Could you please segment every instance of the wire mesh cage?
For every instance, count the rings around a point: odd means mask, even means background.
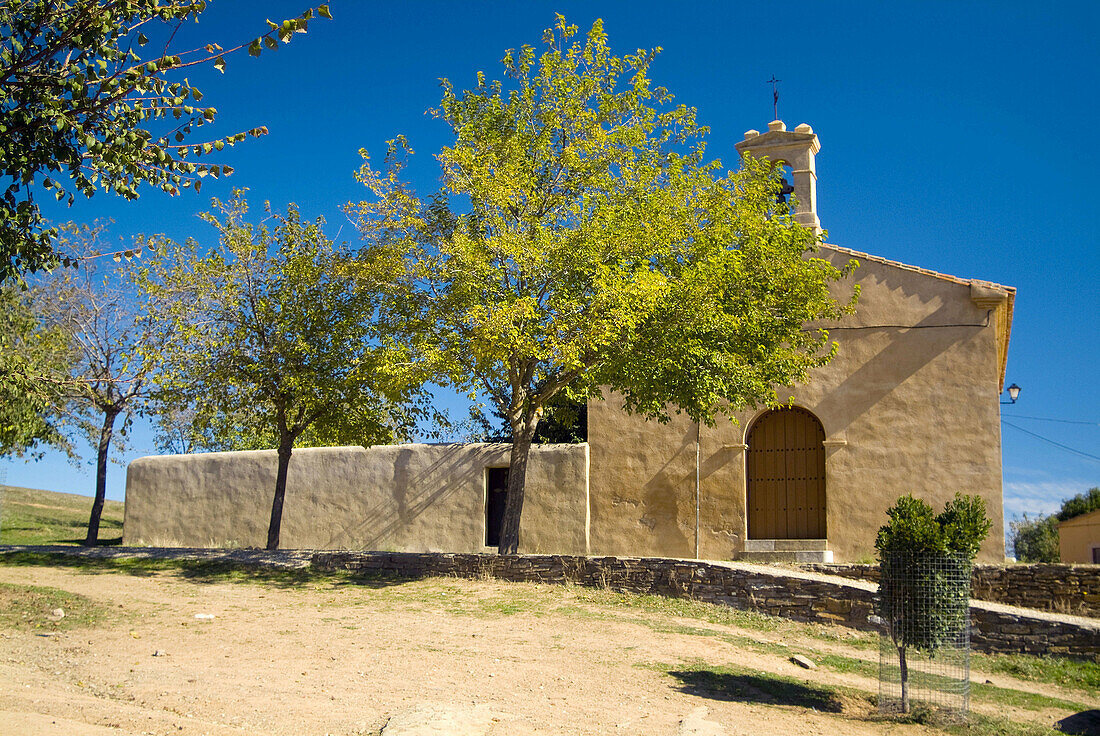
[[[916,709],[930,709],[947,718],[965,719],[969,706],[970,684],[970,641],[969,610],[971,559],[963,553],[892,552],[883,554],[877,608],[882,634],[880,638],[879,705],[883,712],[908,713]]]

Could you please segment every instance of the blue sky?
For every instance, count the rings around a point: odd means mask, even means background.
[[[1100,328],[1100,258],[1095,185],[1100,159],[1091,128],[1099,120],[1100,48],[1093,33],[1100,24],[1100,3],[847,2],[800,4],[713,2],[335,2],[330,3],[335,21],[314,21],[308,34],[256,60],[241,54],[230,57],[226,73],[189,69],[189,76],[220,113],[215,131],[226,134],[265,124],[271,134],[224,152],[219,161],[237,169],[226,182],[205,181],[202,193],[170,198],[149,190],[134,204],[103,195],[51,214],[66,219],[114,218],[113,234],[126,238],[140,232],[209,238],[209,228],[194,217],[214,195],[225,199],[231,186],[248,187],[254,204],[296,202],[307,216],[325,215],[331,237],[355,237],[339,206],[361,195],[353,176],[363,147],[381,159],[387,139],[403,132],[418,152],[408,173],[421,191],[434,189],[437,173],[431,154],[448,142],[445,126],[424,113],[439,101],[438,78],[447,76],[459,88],[472,85],[477,70],[499,79],[504,49],[535,43],[558,11],[585,29],[600,16],[617,53],[662,46],[651,74],[712,127],[708,153],[732,165],[735,144],[749,128],[764,129],[773,114],[769,76],[781,78],[780,116],[791,126],[807,121],[820,136],[818,211],[833,243],[963,277],[989,280],[1018,287],[1007,380],[1024,387],[1018,404],[1004,409],[1003,448],[1006,515],[1053,511],[1062,499],[1100,484]],[[235,3],[222,0],[177,36],[177,50],[214,40],[227,47],[265,31],[264,14],[275,20],[297,15],[306,5],[296,2]],[[91,449],[78,467],[53,454],[36,463],[0,461],[9,484],[91,494]],[[108,497],[122,499],[126,469],[120,464],[111,469]],[[147,432],[138,430],[128,459],[153,451]]]

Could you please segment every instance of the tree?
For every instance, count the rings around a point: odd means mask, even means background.
[[[53,445],[66,450],[71,450],[50,409],[58,400],[60,383],[69,368],[70,352],[64,334],[56,329],[43,329],[31,303],[30,293],[13,287],[0,286],[0,455],[41,455],[41,445]]]
[[[532,444],[558,443],[573,444],[587,441],[587,402],[573,400],[564,392],[553,396],[545,405]],[[512,436],[509,423],[497,408],[490,406],[491,417],[485,415],[483,406],[475,405],[470,408],[469,418],[465,423],[471,431],[467,441],[512,443]]]
[[[1059,521],[1066,521],[1073,518],[1095,510],[1100,509],[1100,488],[1094,486],[1085,493],[1079,494],[1063,502],[1062,507],[1056,515]]]
[[[900,672],[902,713],[910,712],[907,648],[913,648],[933,652],[969,625],[970,570],[975,556],[991,527],[982,497],[957,494],[937,517],[928,502],[909,495],[900,498],[887,512],[889,522],[878,530],[875,545],[880,558],[879,611],[898,654]]]
[[[54,264],[53,242],[58,232],[45,224],[34,194],[49,194],[72,205],[77,194],[90,197],[99,189],[134,200],[142,182],[174,195],[187,186],[199,190],[202,176],[230,174],[230,167],[192,160],[266,131],[262,126],[218,139],[191,141],[194,130],[216,119],[216,108],[199,106],[203,94],[178,73],[189,67],[208,64],[223,71],[226,55],[245,47],[252,56],[290,41],[295,32],[305,32],[314,10],[278,24],[269,21],[269,31],[248,43],[226,50],[213,43],[176,55],[169,47],[181,23],[196,19],[206,10],[206,0],[22,0],[0,2],[0,181],[6,187],[0,200],[0,281]],[[152,54],[142,57],[150,36],[163,40]],[[327,5],[317,7],[317,15],[330,17]]]
[[[1030,517],[1025,513],[1021,519],[1010,522],[1010,536],[1016,557],[1022,562],[1041,563],[1057,563],[1060,559],[1058,523],[1100,509],[1100,488],[1094,487],[1085,492],[1064,500],[1059,510],[1050,516],[1039,515]]]
[[[371,197],[349,208],[358,219],[368,258],[402,256],[407,266],[396,275],[386,319],[445,383],[487,398],[507,420],[512,438],[508,492],[501,534],[500,553],[517,552],[529,449],[548,402],[566,390],[579,401],[597,395],[602,385],[622,393],[630,410],[667,422],[670,409],[711,424],[717,412],[777,402],[775,388],[806,380],[809,370],[827,362],[835,350],[823,329],[805,329],[806,322],[838,318],[849,306],[833,299],[828,287],[845,273],[813,255],[817,239],[777,203],[778,175],[768,163],[747,159],[737,174],[704,157],[706,128],[697,123],[694,109],[672,103],[671,93],[649,81],[649,69],[659,49],[617,57],[611,54],[599,20],[583,42],[573,39],[578,30],[561,18],[544,34],[545,50],[539,57],[531,46],[505,54],[504,67],[512,89],[479,73],[476,88],[459,92],[446,80],[437,116],[450,126],[455,142],[439,152],[443,188],[423,201],[400,178],[409,148],[403,136],[393,140],[381,171],[366,162],[358,175]]]
[[[1056,517],[1039,515],[1031,518],[1025,513],[1021,519],[1010,522],[1010,532],[1014,554],[1019,561],[1033,563],[1041,562],[1046,563],[1058,562],[1060,556],[1059,549],[1058,521]]]
[[[117,433],[124,437],[136,413],[141,415],[156,392],[152,377],[159,367],[162,348],[175,337],[162,323],[152,319],[158,307],[136,288],[130,262],[120,257],[115,261],[96,256],[103,251],[104,225],[69,225],[64,226],[59,233],[59,248],[75,266],[58,270],[37,281],[34,291],[34,305],[44,330],[62,334],[72,355],[68,372],[59,380],[44,377],[37,380],[55,386],[55,400],[50,412],[62,419],[64,431],[80,434],[96,448],[96,477],[95,494],[84,545],[97,545],[100,520],[105,498],[108,459]]]
[[[277,444],[278,467],[266,548],[278,548],[289,464],[295,444],[308,433],[314,445],[378,444],[406,437],[426,410],[426,397],[402,346],[386,340],[375,328],[377,293],[362,286],[366,275],[361,263],[352,270],[346,247],[336,245],[323,234],[323,220],[304,222],[292,204],[284,215],[268,211],[269,219],[257,226],[247,221],[248,205],[239,190],[227,204],[214,201],[214,211],[202,217],[217,229],[220,242],[203,256],[194,240],[182,244],[157,239],[158,258],[150,262],[143,276],[147,292],[172,303],[162,312],[179,335],[163,352],[170,369],[164,372],[159,383],[173,401],[192,406],[193,425],[186,438],[197,445],[238,449]]]

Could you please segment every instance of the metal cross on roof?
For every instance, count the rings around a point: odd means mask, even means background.
[[[778,105],[779,93],[776,85],[783,80],[776,79],[773,73],[772,78],[766,81],[772,85],[773,93],[773,104],[774,120],[779,120],[778,111]]]

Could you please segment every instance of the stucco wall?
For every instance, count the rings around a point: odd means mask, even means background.
[[[1060,561],[1064,563],[1093,563],[1093,549],[1100,546],[1100,509],[1062,522],[1058,526],[1059,538]]]
[[[885,520],[885,511],[900,495],[912,492],[939,508],[958,491],[984,496],[994,525],[978,560],[997,563],[1003,560],[999,377],[995,321],[971,299],[971,286],[882,262],[863,261],[855,276],[862,291],[857,313],[843,320],[831,334],[841,347],[832,363],[816,371],[808,384],[780,394],[817,415],[826,433],[826,516],[828,543],[838,561],[853,561],[872,554],[875,531]],[[689,557],[694,555],[696,436],[700,441],[700,550],[702,558],[726,559],[743,548],[745,536],[745,444],[747,431],[760,412],[741,412],[702,429],[680,416],[665,426],[626,415],[618,396],[588,403],[591,476],[592,553]],[[840,264],[849,260],[846,253],[823,249],[822,255]]]
[[[289,469],[281,539],[283,548],[350,549],[410,551],[480,552],[485,550],[485,468],[508,466],[508,444],[436,445],[412,444],[366,448],[356,447],[295,449]],[[128,469],[123,543],[169,546],[227,547],[264,546],[278,462],[274,450],[139,458]],[[521,551],[585,555],[587,551],[588,519],[587,481],[588,449],[586,445],[548,445],[532,448],[521,527]]]

